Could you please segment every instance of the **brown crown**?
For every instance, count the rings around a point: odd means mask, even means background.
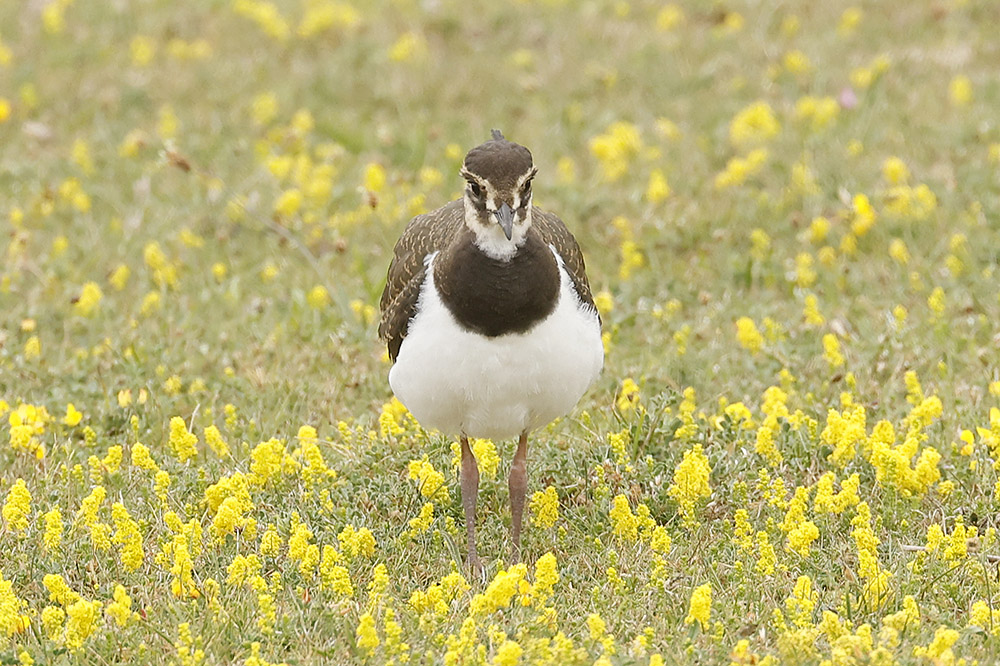
[[[464,170],[488,181],[499,189],[512,188],[520,177],[532,168],[533,163],[530,151],[523,146],[506,140],[498,130],[493,130],[493,138],[469,151],[464,160]]]

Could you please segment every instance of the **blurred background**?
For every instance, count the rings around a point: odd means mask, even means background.
[[[928,370],[945,361],[954,382],[982,364],[963,352],[944,359],[920,353],[934,342],[934,326],[913,325],[905,362],[886,363],[896,327],[966,312],[954,325],[975,339],[988,339],[998,312],[993,271],[997,256],[997,110],[1000,6],[987,0],[904,2],[528,2],[496,3],[377,1],[94,2],[5,2],[0,9],[0,219],[7,247],[0,275],[1,390],[22,396],[54,390],[100,397],[146,388],[163,405],[225,402],[225,393],[275,389],[282,405],[327,419],[368,414],[388,396],[375,308],[393,242],[409,218],[459,196],[458,165],[494,126],[532,150],[539,169],[535,204],[559,213],[580,239],[605,316],[609,364],[599,393],[605,403],[623,377],[634,376],[657,392],[693,386],[709,395],[757,395],[785,369],[816,376],[815,392],[839,393],[827,372],[822,336],[831,332],[841,343],[860,386],[874,395],[901,388],[902,365]],[[735,336],[745,316],[766,341],[750,355]],[[266,420],[279,417],[270,395],[254,409]],[[935,286],[943,290],[938,314],[926,304]],[[905,324],[892,314],[897,305],[915,314]]]

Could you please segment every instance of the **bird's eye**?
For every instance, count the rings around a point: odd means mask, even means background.
[[[481,188],[478,183],[470,181],[469,186],[470,190],[475,197],[481,197]]]
[[[526,207],[530,201],[531,191],[531,182],[529,181],[522,187],[522,191],[520,199],[520,207]]]

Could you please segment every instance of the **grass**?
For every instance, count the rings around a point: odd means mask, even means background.
[[[0,662],[5,663],[577,663],[674,663],[990,663],[1000,651],[994,462],[1000,452],[997,268],[1000,156],[997,7],[992,1],[814,3],[694,2],[357,3],[303,2],[101,3],[58,1],[0,4],[0,433],[0,573]],[[450,440],[422,430],[390,398],[384,349],[375,338],[376,308],[393,242],[409,218],[458,196],[460,159],[494,127],[531,149],[539,167],[535,204],[558,213],[578,236],[605,316],[606,370],[572,415],[531,437],[529,491],[556,490],[557,516],[534,501],[525,537],[526,568],[508,567],[506,470],[514,446],[496,441],[497,471],[483,476],[478,543],[488,581],[462,580],[462,513]],[[711,606],[690,608],[693,591],[708,585]],[[830,472],[841,500],[823,504]],[[140,442],[155,463],[141,466]]]

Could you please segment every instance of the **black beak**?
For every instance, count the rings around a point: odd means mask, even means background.
[[[514,218],[514,214],[512,209],[507,203],[503,203],[499,209],[494,214],[504,232],[507,239],[511,241]]]

